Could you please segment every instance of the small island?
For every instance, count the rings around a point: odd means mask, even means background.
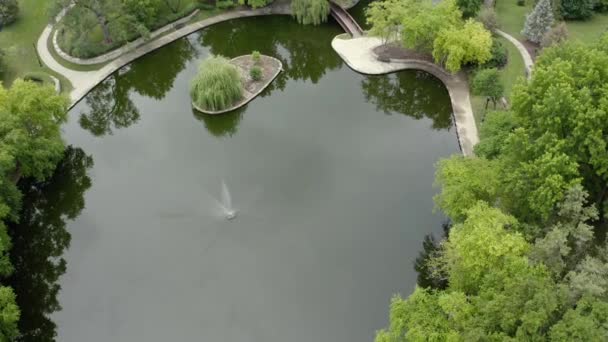
[[[203,61],[199,67],[199,71],[192,81],[190,90],[193,108],[200,112],[207,114],[220,114],[232,111],[245,105],[261,93],[278,75],[282,69],[282,62],[273,57],[263,55],[253,50],[252,54],[240,56],[229,60],[221,56],[212,56]]]

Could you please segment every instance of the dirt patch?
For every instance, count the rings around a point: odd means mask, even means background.
[[[524,46],[531,56],[533,60],[537,60],[536,59],[541,50],[541,46],[540,48],[539,44],[533,43],[527,40],[520,40],[520,41]]]
[[[262,55],[258,63],[256,64],[251,55],[244,55],[231,60],[231,63],[238,67],[243,83],[244,90],[249,93],[254,94],[264,88],[270,79],[275,77],[276,73],[281,67],[280,63],[278,63],[276,59]],[[257,81],[253,80],[250,73],[254,66],[259,66],[262,71],[262,75],[261,79]]]
[[[383,61],[384,60],[388,61],[392,59],[411,59],[422,60],[434,63],[434,61],[431,55],[426,53],[422,53],[411,49],[406,49],[395,43],[390,43],[378,46],[373,49],[373,52],[377,55],[379,60]]]

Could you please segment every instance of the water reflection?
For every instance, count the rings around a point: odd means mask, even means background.
[[[328,70],[333,70],[342,66],[342,61],[336,53],[330,48],[331,40],[336,35],[342,33],[336,23],[321,25],[310,30],[310,27],[299,25],[292,19],[286,16],[272,16],[247,18],[225,22],[214,26],[212,30],[202,30],[198,39],[202,45],[207,46],[212,54],[234,57],[250,53],[255,50],[267,55],[275,56],[282,61],[285,72],[273,82],[274,89],[284,89],[285,81],[284,77],[297,80],[309,80],[315,84],[325,75]]]
[[[213,115],[205,114],[193,109],[193,114],[196,119],[203,122],[205,127],[213,136],[218,137],[233,136],[237,131],[238,126],[247,107],[245,106],[231,112],[219,115]]]
[[[55,341],[56,325],[48,316],[61,308],[57,296],[60,289],[59,278],[66,270],[66,262],[61,256],[69,246],[71,235],[66,229],[66,221],[76,218],[85,207],[83,194],[92,184],[87,172],[93,166],[93,159],[78,148],[68,147],[62,160],[51,178],[44,182],[34,182],[30,180],[23,180],[18,184],[23,193],[23,206],[19,224],[13,224],[9,229],[13,242],[11,257],[16,271],[9,280],[9,284],[15,289],[18,304],[21,310],[19,329],[22,335],[18,340],[35,342]]]
[[[377,110],[384,111],[387,115],[395,112],[404,114],[417,119],[428,117],[433,121],[432,128],[438,130],[450,128],[452,124],[452,110],[447,91],[442,83],[433,76],[423,71],[405,71],[383,76],[370,76],[363,79],[361,85],[366,100],[376,105]],[[447,95],[437,96],[442,93]]]

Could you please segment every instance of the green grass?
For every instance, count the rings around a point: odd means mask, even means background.
[[[516,5],[516,0],[497,0],[495,9],[497,14],[500,29],[519,39],[522,38],[521,32],[524,25],[526,14],[532,11],[533,4],[533,0],[527,0],[525,7]]]
[[[20,9],[20,13],[16,22],[4,28],[0,33],[0,46],[4,53],[2,80],[7,87],[18,77],[23,76],[26,72],[33,71],[44,71],[44,69],[39,63],[36,52],[35,45],[40,34],[49,21],[49,17],[46,9],[42,4],[46,2],[38,0],[19,0]]]
[[[571,21],[567,22],[567,26],[570,38],[570,40],[586,43],[594,43],[601,35],[601,34],[608,31],[608,14],[596,13],[590,20],[584,21]]]

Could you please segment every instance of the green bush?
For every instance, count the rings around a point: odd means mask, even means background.
[[[261,55],[259,51],[253,51],[252,54],[252,58],[255,64],[259,64],[261,60]]]
[[[595,4],[595,0],[562,0],[561,5],[561,12],[562,16],[566,19],[579,20],[585,20],[590,18],[593,14]]]
[[[242,98],[242,85],[239,72],[236,66],[232,65],[227,59],[221,56],[211,57],[203,61],[199,67],[199,71],[191,83],[190,91],[193,102],[200,108],[213,111],[223,110],[229,107]]]
[[[262,78],[262,69],[258,66],[253,66],[250,71],[250,75],[252,79],[252,80],[256,81],[256,82],[261,80]]]
[[[309,24],[318,25],[324,22],[326,22],[330,12],[330,6],[328,0],[293,0],[291,4],[292,14],[297,19],[298,23],[307,25]]]
[[[485,96],[489,100],[493,102],[495,109],[498,100],[503,96],[504,91],[504,87],[500,80],[499,72],[494,68],[482,70],[476,73],[473,80],[472,85],[473,94],[479,96]]]
[[[246,4],[251,7],[255,9],[256,8],[264,7],[273,2],[273,0],[240,0],[238,1],[240,5],[244,5]]]
[[[17,0],[0,0],[0,28],[4,26],[8,25],[14,22],[18,16],[19,8]]]
[[[608,12],[608,0],[596,0],[595,7],[596,11],[601,12]]]
[[[478,16],[478,20],[483,24],[486,29],[492,32],[499,28],[499,25],[496,13],[494,9],[490,7],[485,7],[487,8],[482,9]]]
[[[484,68],[502,68],[507,64],[508,60],[508,51],[501,42],[494,38],[491,53],[491,57],[489,61],[484,64]]]
[[[521,7],[525,6],[525,0],[517,0],[517,5],[519,6],[523,6]]]
[[[228,9],[232,8],[236,6],[235,2],[231,0],[218,0],[216,4],[217,8],[220,9]]]
[[[569,36],[566,24],[562,22],[554,27],[544,35],[540,43],[543,48],[549,47],[553,45],[557,45],[563,43],[567,40]]]

